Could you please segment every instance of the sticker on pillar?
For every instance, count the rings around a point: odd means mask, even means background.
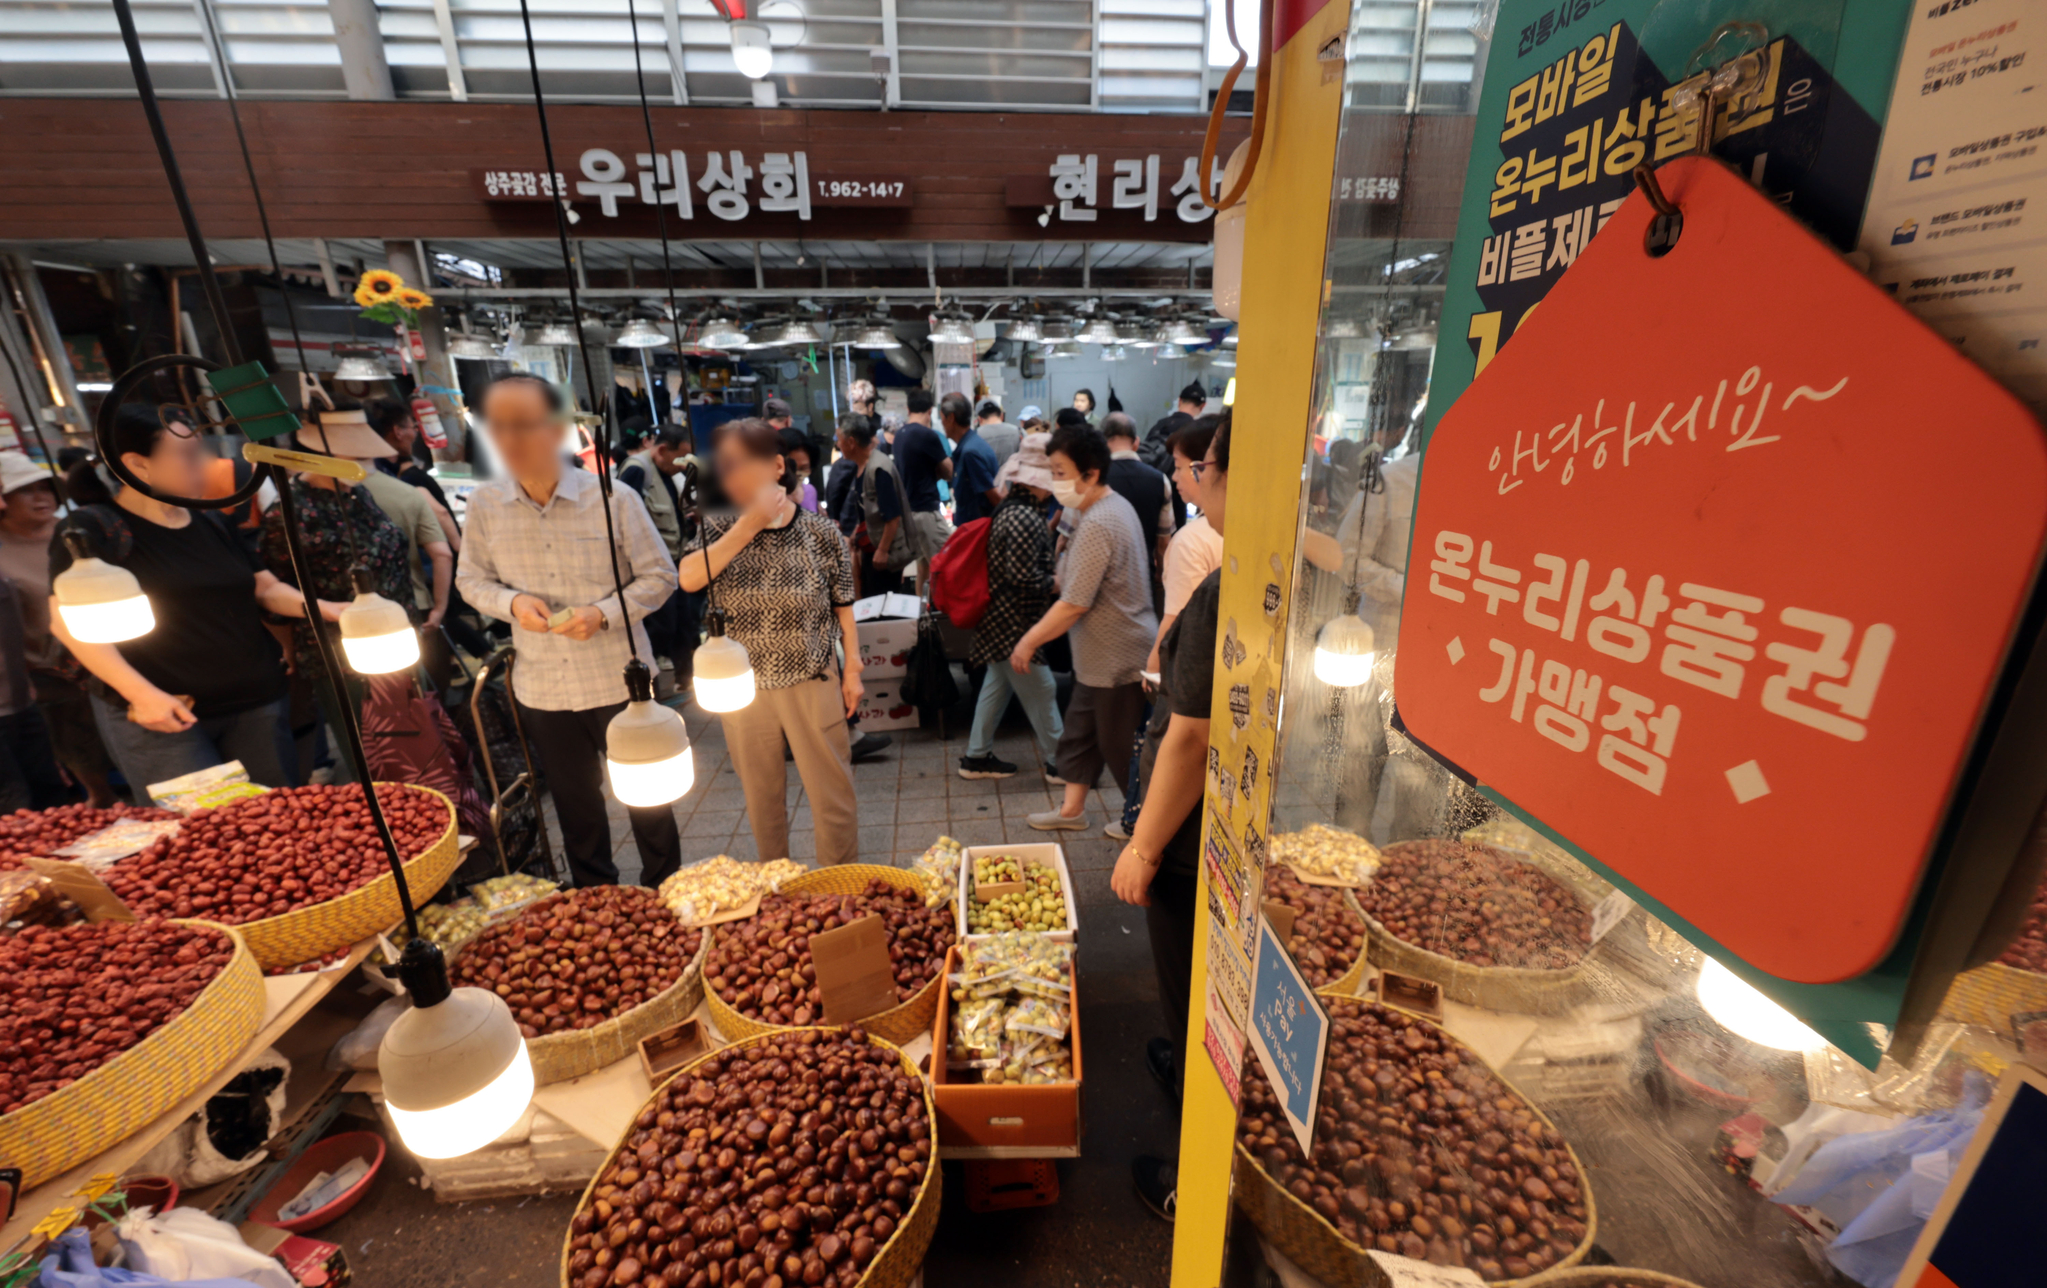
[[[1329,1016],[1268,922],[1260,914],[1258,947],[1252,992],[1249,1035],[1266,1076],[1305,1156],[1313,1157],[1312,1142],[1330,1028]]]
[[[1869,972],[1898,940],[2031,593],[2047,533],[2047,443],[2027,409],[1742,179],[1718,162],[1680,159],[1656,173],[1684,220],[1675,246],[1656,256],[1644,244],[1654,210],[1642,192],[1630,197],[1546,297],[1541,310],[1439,422],[1424,461],[1413,531],[1416,558],[1401,620],[1400,715],[1415,738],[1760,971],[1797,983],[1828,984]],[[1969,425],[1967,451],[1927,452],[1933,426]]]
[[[1205,1001],[1204,1032],[1204,1047],[1234,1108],[1240,1112],[1242,1107],[1241,1076],[1245,1045],[1243,1032],[1224,1011],[1215,990],[1211,989]]]

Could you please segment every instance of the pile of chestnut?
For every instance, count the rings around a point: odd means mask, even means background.
[[[58,849],[123,819],[166,820],[178,817],[174,812],[153,807],[120,804],[101,810],[81,802],[43,810],[21,809],[0,817],[0,872],[22,867],[21,859],[28,857],[49,857]]]
[[[391,871],[358,785],[283,788],[191,815],[175,834],[158,840],[110,869],[103,879],[136,915],[197,916],[229,924],[244,924],[308,907],[347,893]],[[442,838],[451,821],[450,806],[441,798],[410,786],[377,784],[378,797],[402,858],[408,861]]]
[[[1382,850],[1382,863],[1369,884],[1355,892],[1359,905],[1391,935],[1414,946],[1478,966],[1560,970],[1577,964],[1590,944],[1591,916],[1577,897],[1539,870],[1491,850],[1448,838],[1399,842]]]
[[[173,924],[154,917],[131,922],[82,923],[59,927],[31,926],[0,942],[0,1115],[19,1109],[76,1081],[136,1044],[181,1013],[230,961],[234,949],[229,937],[217,929]]]
[[[707,985],[740,1015],[767,1023],[802,1026],[821,1020],[822,1008],[809,946],[810,937],[874,914],[884,921],[899,1001],[906,1001],[936,976],[956,935],[952,905],[926,908],[919,893],[874,879],[855,895],[767,895],[753,918],[716,927],[706,970]]]
[[[679,980],[700,949],[702,930],[684,929],[656,891],[637,886],[594,886],[550,896],[470,939],[453,965],[450,976],[454,985],[484,988],[505,999],[527,1039],[593,1027],[652,999]]]
[[[1558,1264],[1586,1237],[1588,1211],[1580,1177],[1562,1138],[1478,1059],[1430,1024],[1373,1003],[1328,999],[1333,1028],[1319,1103],[1312,1162],[1304,1158],[1284,1113],[1255,1061],[1247,1069],[1238,1141],[1272,1180],[1331,1223],[1351,1245],[1473,1270],[1486,1280],[1519,1278]]]
[[[719,1052],[668,1083],[641,1113],[572,1220],[568,1270],[570,1288],[708,1288],[712,1285],[746,1285],[752,1288],[850,1288],[907,1217],[931,1167],[931,1134],[921,1080],[904,1069],[896,1053],[874,1044],[857,1028],[779,1033]]]
[[[2047,881],[2043,883],[2035,892],[2026,917],[2019,932],[1997,960],[2004,965],[2032,972],[2047,973]]]
[[[1267,866],[1264,898],[1284,905],[1297,913],[1288,948],[1310,987],[1321,988],[1338,981],[1360,957],[1365,947],[1365,925],[1346,901],[1344,888],[1309,884],[1298,879],[1286,865],[1275,863]]]

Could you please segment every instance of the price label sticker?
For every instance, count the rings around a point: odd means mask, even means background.
[[[1594,907],[1590,935],[1592,943],[1597,943],[1635,908],[1636,904],[1623,892],[1614,890]]]
[[[1379,1283],[1388,1288],[1480,1288],[1485,1282],[1474,1272],[1463,1267],[1442,1266],[1374,1250],[1366,1253],[1372,1265],[1380,1274]]]

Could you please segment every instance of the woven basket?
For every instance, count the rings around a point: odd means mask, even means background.
[[[1274,1181],[1239,1142],[1235,1144],[1233,1198],[1263,1236],[1326,1288],[1373,1288],[1376,1283],[1364,1250],[1345,1240],[1333,1225]],[[1597,1235],[1597,1209],[1587,1172],[1567,1141],[1565,1147],[1577,1171],[1586,1210],[1586,1234],[1567,1258],[1543,1274],[1576,1265],[1587,1254]],[[1503,1077],[1499,1080],[1543,1123],[1553,1129],[1555,1124]],[[1469,1048],[1439,1028],[1442,1037],[1458,1046],[1463,1059],[1480,1063],[1499,1077],[1499,1073]],[[1534,1275],[1523,1279],[1490,1282],[1523,1288],[1549,1280]],[[1423,1019],[1412,1017],[1417,1024],[1429,1024]],[[1325,988],[1318,995],[1331,995]]]
[[[634,1055],[641,1039],[688,1017],[703,999],[702,967],[708,952],[710,937],[707,929],[700,938],[699,948],[676,982],[654,997],[592,1028],[542,1036],[526,1041],[537,1085],[545,1086],[591,1073]]]
[[[1364,962],[1436,982],[1448,999],[1489,1010],[1538,1015],[1561,1014],[1587,999],[1589,988],[1585,976],[1585,956],[1575,965],[1558,970],[1473,965],[1411,944],[1395,936],[1364,909],[1353,890],[1345,890],[1345,898],[1366,925],[1366,951],[1358,966],[1361,977]],[[1577,887],[1566,885],[1566,889],[1579,895]],[[1587,949],[1586,957],[1596,950],[1596,945]]]
[[[2012,1017],[2016,1014],[2047,1010],[2047,975],[1993,962],[1956,975],[1939,1011],[1939,1018],[1984,1027],[2007,1036],[2012,1033]]]
[[[202,926],[226,933],[234,942],[234,954],[213,981],[180,1013],[138,1043],[67,1086],[0,1118],[0,1159],[23,1169],[22,1187],[34,1187],[115,1146],[192,1094],[243,1053],[261,1025],[266,1004],[262,973],[238,928],[189,919],[174,924]]]
[[[1523,1281],[1532,1288],[1598,1288],[1607,1283],[1640,1285],[1644,1288],[1699,1288],[1694,1282],[1658,1272],[1610,1266],[1573,1266],[1555,1268]]]
[[[264,971],[297,965],[353,945],[396,924],[403,916],[394,876],[387,871],[361,887],[318,904],[237,926]],[[403,865],[407,882],[415,907],[439,892],[461,861],[454,809],[445,796],[429,788],[407,785],[436,797],[448,808],[449,826],[435,843]]]
[[[782,883],[780,893],[798,895],[860,893],[870,880],[880,880],[925,896],[928,888],[910,872],[885,866],[853,863],[820,868]],[[942,971],[900,1005],[858,1021],[865,1030],[894,1044],[906,1044],[932,1030],[944,985]],[[790,1027],[765,1023],[742,1015],[723,1000],[707,982],[704,991],[715,1027],[728,1041],[735,1042]],[[712,934],[726,926],[711,927]]]
[[[943,1184],[934,1147],[921,1188],[896,1230],[876,1254],[859,1281],[860,1288],[908,1288],[916,1282],[938,1223]],[[930,1083],[894,1043],[870,1037],[871,1041],[895,1053],[904,1070],[919,1080],[935,1145],[937,1118]],[[656,1085],[647,1104],[655,1103],[664,1087],[676,1078],[691,1074],[698,1065],[715,1055],[726,1055],[767,1035],[761,1033],[693,1059]],[[590,1205],[595,1190],[630,1136],[630,1127],[599,1166],[576,1206],[578,1214]],[[581,1288],[571,1281],[568,1269],[573,1237],[572,1228],[564,1237],[559,1266],[562,1288]],[[818,1026],[809,1026],[821,1032],[831,1031]]]

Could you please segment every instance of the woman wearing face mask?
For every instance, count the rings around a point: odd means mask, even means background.
[[[704,514],[699,540],[680,560],[680,584],[685,591],[700,592],[715,578],[715,604],[727,614],[726,632],[749,651],[757,692],[749,706],[721,715],[729,753],[745,794],[758,858],[809,857],[804,844],[791,845],[786,800],[785,740],[798,771],[815,824],[815,856],[820,863],[837,864],[858,859],[858,823],[846,723],[864,694],[853,614],[854,585],[850,553],[836,526],[821,514],[799,509],[782,483],[788,464],[777,430],[758,419],[731,422],[720,430],[714,453],[719,479],[740,510]],[[834,648],[843,640],[845,657],[841,665]]]
[[[1020,699],[1033,728],[1047,778],[1054,779],[1057,749],[1063,730],[1052,673],[1040,650],[1031,656],[1027,671],[1016,672],[1007,661],[1024,634],[1042,617],[1053,598],[1053,544],[1045,513],[1054,482],[1046,450],[1050,434],[1028,435],[998,473],[995,484],[1008,490],[991,516],[987,547],[990,599],[968,653],[969,663],[987,665],[965,754],[957,769],[962,778],[1007,778],[1017,773],[1017,766],[993,755],[994,736],[1012,693]]]

